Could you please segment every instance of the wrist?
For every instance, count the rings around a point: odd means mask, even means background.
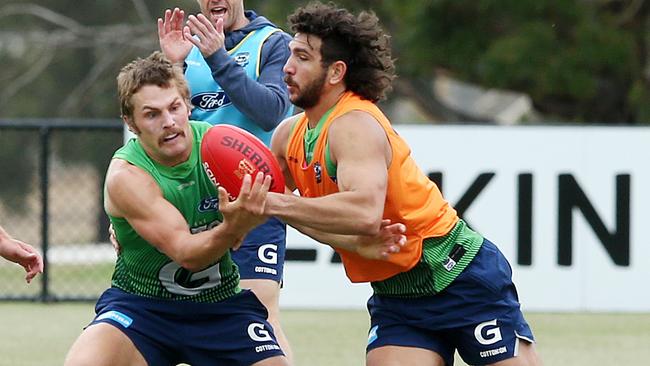
[[[237,229],[237,228],[225,221],[217,227],[221,229],[218,230],[217,237],[224,241],[229,243],[229,246],[233,246],[240,242],[244,239],[245,235],[242,231]]]

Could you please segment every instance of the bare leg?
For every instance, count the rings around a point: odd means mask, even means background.
[[[74,343],[68,353],[64,365],[67,366],[147,366],[145,359],[132,342],[127,336],[115,327],[106,323],[98,323],[86,328]]]
[[[371,350],[366,357],[366,366],[445,366],[445,362],[441,356],[432,351],[420,348],[395,346],[384,346]]]
[[[521,340],[519,340],[519,347],[517,356],[506,360],[495,363],[494,366],[541,366],[542,362],[539,356],[536,351],[534,344]]]

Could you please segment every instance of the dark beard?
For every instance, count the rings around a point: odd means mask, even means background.
[[[326,75],[324,71],[319,79],[314,80],[311,84],[307,85],[303,92],[299,95],[295,101],[292,101],[294,105],[300,108],[304,109],[308,109],[313,107],[317,105],[319,101],[321,96],[321,92],[325,83]]]

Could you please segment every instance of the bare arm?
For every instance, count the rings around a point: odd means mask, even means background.
[[[251,229],[264,221],[267,217],[262,215],[264,201],[271,181],[270,177],[264,178],[260,173],[252,183],[250,176],[246,175],[239,198],[232,202],[228,201],[227,194],[222,187],[219,191],[220,209],[224,216],[224,222],[213,229],[192,235],[184,217],[171,203],[164,198],[160,189],[151,176],[142,170],[122,160],[115,159],[111,162],[107,175],[105,204],[108,212],[112,215],[125,218],[141,237],[164,253],[177,263],[190,271],[197,271],[215,262],[231,247],[237,245]]]
[[[389,259],[390,255],[399,252],[406,243],[406,236],[404,235],[406,228],[404,224],[398,223],[394,224],[388,219],[381,221],[381,226],[379,232],[375,235],[371,236],[359,235],[348,235],[325,233],[308,227],[297,225],[295,228],[304,234],[322,243],[337,249],[342,249],[356,253],[368,259],[383,260]]]
[[[329,233],[353,235],[376,235],[380,229],[387,187],[387,168],[392,157],[390,147],[385,132],[371,115],[360,111],[353,111],[336,119],[329,128],[329,143],[332,158],[337,165],[337,181],[340,192],[316,198],[309,198],[273,193],[269,193],[265,213],[279,217],[292,226],[302,226]],[[288,138],[288,131],[285,138],[277,132],[275,137],[273,151],[279,155],[278,159],[286,164],[286,146]],[[286,128],[283,121],[282,128]]]
[[[294,221],[289,223],[294,228],[318,241],[331,247],[355,252],[369,259],[387,259],[391,254],[399,252],[406,241],[404,224],[398,223],[392,223],[388,220],[382,220],[379,232],[375,235],[351,235],[337,234],[321,231]],[[285,183],[287,187],[285,191],[285,195],[292,195],[296,187],[292,176],[288,168],[286,157],[287,146],[290,133],[300,116],[296,115],[283,121],[275,131],[271,143],[271,149],[277,159],[285,177]]]
[[[31,246],[19,240],[13,238],[0,226],[0,256],[5,258],[22,266],[26,272],[25,280],[29,283],[39,273],[43,273],[43,261],[41,255]]]

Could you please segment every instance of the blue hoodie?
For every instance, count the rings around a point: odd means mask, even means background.
[[[257,82],[247,76],[243,68],[239,66],[227,52],[234,47],[250,32],[268,25],[278,28],[263,16],[259,16],[253,11],[247,10],[244,15],[250,20],[249,24],[240,29],[225,33],[225,49],[221,49],[205,59],[211,71],[213,78],[224,90],[233,104],[241,112],[260,126],[264,131],[271,131],[284,119],[292,106],[284,79],[284,74],[282,70],[290,54],[288,44],[291,38],[286,32],[276,32],[267,39],[262,48],[260,63],[260,74]]]

